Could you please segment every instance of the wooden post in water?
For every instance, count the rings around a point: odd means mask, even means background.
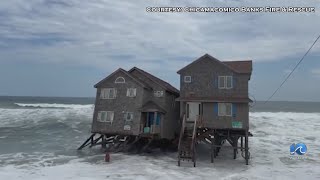
[[[102,140],[101,147],[104,149],[106,149],[106,136],[105,135],[101,135],[102,137],[101,136]]]
[[[215,142],[215,138],[211,138],[211,163],[215,162],[214,161],[215,147],[214,148]]]
[[[241,136],[241,153],[243,150],[243,136]]]
[[[238,142],[238,137],[234,137],[233,142],[234,153],[233,151],[234,155],[234,159],[236,159],[237,155],[235,154],[237,154]]]
[[[245,155],[246,165],[248,165],[249,155],[248,150],[249,152],[248,141],[248,130],[246,130],[245,133]]]

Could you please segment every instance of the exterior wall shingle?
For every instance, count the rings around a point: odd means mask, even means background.
[[[190,67],[181,72],[180,77],[180,97],[188,97],[190,93],[194,93],[193,97],[219,97],[223,96],[244,97],[248,97],[248,83],[249,75],[240,74],[233,72],[227,67],[219,63],[212,60],[212,59],[207,58],[194,64]],[[232,89],[218,89],[218,76],[233,76],[234,86]],[[184,83],[184,76],[191,76],[192,79],[191,83]]]
[[[231,116],[217,116],[219,115],[214,112],[214,103],[203,103],[203,123],[205,127],[211,127],[225,129],[229,129],[233,128],[232,126],[232,122],[241,122],[243,127],[239,129],[244,129],[249,128],[248,123],[248,118],[249,120],[248,113],[248,104],[246,103],[236,103],[237,108],[237,112],[235,117]]]
[[[93,119],[92,132],[115,133],[127,134],[138,135],[140,132],[140,122],[141,114],[138,109],[142,107],[144,93],[145,89],[140,85],[122,72],[118,72],[111,77],[100,85],[97,89],[97,93],[95,107],[94,115]],[[97,115],[99,111],[114,111],[114,119],[112,125],[111,123],[101,122],[97,121]],[[117,95],[115,99],[100,99],[101,88],[117,88]],[[126,97],[127,88],[137,88],[136,97]],[[126,122],[123,117],[123,112],[133,112],[134,114],[133,120]],[[125,77],[126,82],[122,84],[123,83],[114,83],[115,79],[119,76]],[[132,130],[124,130],[124,125],[130,125]]]
[[[234,97],[235,98],[237,97],[248,98],[248,82],[250,78],[250,74],[240,74],[235,72],[220,62],[216,61],[209,57],[203,57],[203,59],[192,64],[186,68],[180,71],[180,97],[183,98],[191,97],[214,98]],[[242,128],[248,128],[249,117],[249,108],[248,103],[236,103],[237,110],[236,117],[220,117],[215,114],[214,109],[214,102],[203,102],[203,122],[205,126],[211,128],[233,128],[232,123],[242,123]],[[218,84],[218,76],[233,76],[233,88],[229,89],[219,89]],[[180,116],[186,113],[186,102],[180,102]],[[191,76],[191,83],[184,83],[184,76]]]
[[[148,92],[145,93],[145,98],[144,96],[143,104],[150,100],[156,103],[166,111],[166,114],[164,114],[161,123],[161,138],[165,138],[169,139],[173,138],[174,134],[177,129],[179,129],[176,124],[178,120],[177,118],[179,115],[179,111],[175,108],[179,108],[179,104],[175,102],[176,104],[174,108],[172,105],[172,100],[176,98],[177,98],[177,96],[167,91],[161,86],[149,79],[139,72],[135,70],[130,73],[130,74],[138,78],[147,84],[152,88],[152,91]],[[153,91],[163,91],[165,96],[161,97],[156,97],[154,96]]]
[[[92,133],[118,134],[127,135],[138,135],[142,132],[141,125],[141,109],[143,105],[150,101],[152,101],[165,110],[167,112],[162,115],[160,131],[160,137],[163,138],[172,139],[179,128],[177,122],[179,114],[179,104],[175,100],[177,96],[170,92],[166,91],[163,87],[146,77],[138,71],[134,70],[129,75],[149,86],[151,89],[142,88],[141,84],[131,78],[126,74],[120,71],[112,75],[112,76],[100,83],[97,89],[95,107],[93,118],[92,129]],[[113,123],[101,122],[97,121],[97,116],[99,111],[114,111],[114,118]],[[117,88],[117,97],[114,99],[100,99],[101,88]],[[132,121],[126,122],[123,118],[123,112],[134,112],[134,117]],[[136,88],[137,92],[136,97],[126,97],[127,88]],[[114,83],[115,79],[120,76],[124,77],[126,82],[124,83]],[[164,91],[164,97],[155,97],[153,91]],[[124,130],[124,125],[131,125],[131,130]],[[172,106],[174,102],[176,106]]]

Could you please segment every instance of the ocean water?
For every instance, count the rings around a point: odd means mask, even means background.
[[[103,179],[208,179],[277,179],[281,180],[288,179],[320,179],[320,103],[296,102],[270,102],[266,104],[258,101],[250,111],[250,130],[254,136],[249,139],[251,158],[247,167],[239,152],[237,160],[233,159],[232,149],[227,145],[223,148],[213,164],[210,163],[210,157],[207,145],[200,144],[197,149],[198,159],[196,168],[192,168],[192,163],[183,162],[181,167],[177,166],[176,153],[155,152],[150,154],[136,155],[130,155],[118,153],[111,154],[111,163],[104,162],[104,155],[99,148],[85,149],[81,151],[76,150],[90,135],[94,98],[61,98],[27,97],[0,97],[0,180],[8,179],[13,180],[22,179],[26,180],[49,179],[75,179],[79,180],[88,179],[98,180]],[[308,149],[304,156],[290,155],[289,148],[291,144],[300,142],[305,143]]]

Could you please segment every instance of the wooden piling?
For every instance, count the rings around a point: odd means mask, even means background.
[[[214,161],[215,147],[214,148],[215,142],[215,138],[211,138],[211,163],[215,162]]]
[[[236,137],[233,139],[233,143],[234,153],[233,151],[234,155],[234,159],[236,159],[237,155],[238,141],[238,137]]]
[[[241,153],[243,150],[243,136],[241,136]]]
[[[249,152],[248,143],[248,130],[246,130],[245,133],[245,155],[246,165],[248,165],[249,155],[248,150]]]
[[[78,149],[79,150],[83,149],[84,147],[88,146],[88,145],[93,143],[93,138],[95,135],[96,134],[92,134]],[[90,140],[90,144],[89,142]]]

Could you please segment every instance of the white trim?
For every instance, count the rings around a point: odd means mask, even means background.
[[[218,76],[218,88],[221,89],[232,89],[233,87],[233,76]],[[229,77],[231,80],[231,87],[227,87],[227,81]],[[220,86],[220,82],[222,81],[223,82],[223,86]]]
[[[112,123],[114,119],[114,111],[99,111],[97,117],[97,121],[102,122],[111,122]],[[111,113],[112,113],[111,118],[110,120],[107,120],[108,114]],[[105,113],[104,119],[101,119],[102,115],[102,113]]]
[[[100,98],[103,99],[115,99],[117,94],[117,92],[116,88],[101,88],[100,94]],[[113,97],[110,96],[110,92],[113,91]]]
[[[233,76],[225,76],[225,83],[226,89],[232,89],[233,87]],[[230,80],[231,84],[230,82],[231,87],[226,86],[228,85],[227,81],[228,83],[228,78],[232,79]]]
[[[184,82],[187,83],[191,83],[192,79],[191,76],[184,76]],[[189,80],[186,79],[189,78]]]
[[[231,117],[233,113],[232,114],[233,110],[232,103],[218,103],[218,116],[226,116]],[[227,112],[227,104],[230,105],[230,114],[226,114]],[[219,109],[223,109],[219,107],[221,106],[224,106],[225,110],[225,112],[223,112]]]
[[[131,130],[131,126],[129,125],[124,125],[124,130],[129,131]]]
[[[221,89],[225,89],[225,76],[218,76],[218,88]],[[221,79],[222,77],[223,86],[220,86]]]
[[[186,105],[186,116],[187,114],[186,118],[188,119],[185,119],[189,122],[191,121],[194,122],[196,120],[197,116],[201,115],[201,103],[199,102],[187,102]],[[197,114],[195,114],[195,117],[190,117],[190,112],[193,111],[195,111],[193,110],[197,111]]]
[[[163,97],[164,95],[164,91],[155,91],[153,92],[154,96],[155,97]]]
[[[115,83],[125,83],[125,79],[122,77],[120,76],[116,78]],[[119,80],[120,80],[120,81],[119,82]]]
[[[136,88],[127,88],[127,97],[136,97]],[[131,95],[131,91],[133,91],[132,93]]]
[[[127,121],[132,121],[134,118],[134,113],[132,112],[124,112],[124,120]],[[130,116],[130,119],[127,119],[128,114],[132,114]]]

